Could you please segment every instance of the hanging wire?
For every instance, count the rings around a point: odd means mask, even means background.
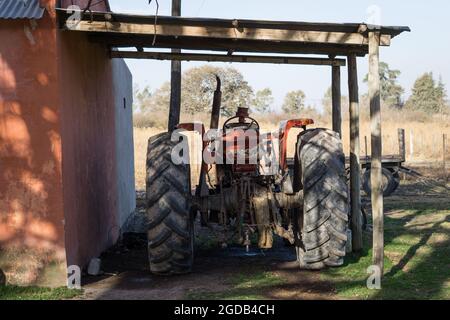
[[[154,35],[152,45],[153,46],[155,45],[157,36],[157,22],[159,11],[159,1],[157,0],[155,0],[156,4],[156,10],[154,24]],[[151,4],[152,0],[149,0],[149,5]]]

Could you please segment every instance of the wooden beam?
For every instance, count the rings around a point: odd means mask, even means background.
[[[372,151],[371,176],[371,195],[373,222],[373,264],[379,267],[382,275],[384,268],[384,217],[383,198],[382,175],[382,143],[381,120],[381,112],[380,108],[381,102],[380,92],[379,59],[379,50],[380,36],[379,32],[369,32],[369,92],[370,106],[371,128],[371,146]]]
[[[89,33],[89,37],[90,41],[103,44],[112,47],[122,48],[137,47],[157,49],[158,48],[174,48],[190,50],[229,52],[230,51],[235,53],[246,52],[280,54],[309,54],[341,56],[347,57],[350,53],[354,53],[360,56],[365,56],[368,52],[368,46],[328,44],[303,43],[283,42],[262,42],[247,40],[219,39],[192,38],[184,37],[165,37],[161,36],[157,37],[156,42],[153,43],[154,37],[150,35],[129,35],[125,34],[93,33]]]
[[[361,199],[360,191],[361,187],[360,179],[361,175],[360,153],[359,108],[359,92],[358,85],[357,62],[356,55],[353,54],[348,57],[348,72],[350,121],[350,187],[352,226],[352,241],[353,251],[359,251],[363,249],[362,226]]]
[[[259,63],[282,64],[314,65],[319,66],[335,66],[339,70],[340,66],[346,66],[346,61],[342,59],[314,58],[279,56],[268,56],[246,55],[230,55],[208,54],[186,53],[147,52],[125,51],[117,51],[115,50],[110,52],[111,58],[140,59],[166,60],[189,61],[223,62],[248,63]]]
[[[83,20],[72,30],[90,32],[120,34],[149,35],[179,37],[206,38],[243,40],[264,41],[280,41],[291,42],[314,43],[356,45],[368,45],[368,39],[366,35],[362,33],[356,33],[313,31],[260,28],[221,27],[205,26],[175,25],[165,25],[157,23],[146,24],[119,22],[95,21],[85,21]],[[391,35],[383,35],[380,40],[382,46],[389,46],[391,42]]]
[[[168,130],[170,131],[175,130],[176,126],[180,123],[181,107],[181,85],[182,78],[181,61],[171,60],[171,86],[170,107],[168,125]],[[172,0],[172,16],[181,16],[181,0]],[[172,53],[177,54],[181,53],[181,49],[172,49]]]
[[[341,101],[341,73],[340,66],[334,64],[332,67],[332,127],[333,131],[339,133],[342,139],[342,124]]]

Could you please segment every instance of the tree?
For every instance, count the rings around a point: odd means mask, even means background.
[[[439,80],[437,87],[437,99],[440,105],[440,113],[443,113],[444,111],[448,111],[449,106],[448,104],[447,97],[447,93],[445,88],[445,84],[444,84],[441,76],[440,75]]]
[[[193,68],[185,72],[183,76],[182,93],[182,109],[191,114],[195,114],[199,112],[211,112],[213,94],[216,89],[216,75],[220,77],[222,84],[222,108],[221,113],[225,116],[233,116],[239,107],[250,107],[252,102],[253,94],[253,90],[240,72],[233,68],[221,68],[209,66],[201,66],[203,67]]]
[[[285,113],[292,114],[301,112],[305,107],[305,100],[306,96],[303,91],[299,90],[295,91],[288,92],[284,100],[283,104],[282,109]]]
[[[382,102],[386,105],[390,107],[402,108],[403,106],[402,95],[404,94],[404,90],[402,86],[398,84],[398,78],[401,73],[399,70],[391,70],[388,64],[384,62],[381,62],[379,72],[380,75],[381,97]],[[368,83],[368,76],[367,74],[363,82]]]
[[[332,89],[330,86],[325,93],[322,99],[323,113],[324,115],[328,116],[332,116]],[[344,95],[341,95],[341,110],[344,111],[347,105],[348,106],[349,105],[348,96]]]
[[[136,83],[134,86],[134,96],[133,111],[136,112],[141,112],[145,113],[149,107],[151,103],[152,97],[152,93],[149,87],[147,86],[142,89],[142,91]]]
[[[152,98],[150,101],[149,107],[146,110],[147,113],[152,112],[168,112],[170,107],[170,95],[171,91],[170,82],[165,82],[153,93]]]
[[[207,65],[186,70],[183,74],[182,81],[182,90],[181,105],[183,112],[193,115],[199,113],[204,113],[211,112],[213,96],[217,84],[215,75],[219,76],[222,82],[222,115],[227,116],[234,115],[238,107],[250,107],[253,99],[253,90],[240,72],[233,68],[220,68]],[[170,102],[170,83],[166,82],[152,95],[150,111],[161,110],[168,110]]]
[[[407,108],[413,110],[418,110],[423,111],[429,113],[435,113],[442,112],[446,104],[446,96],[447,94],[442,80],[441,79],[437,85],[432,73],[426,73],[417,79],[412,90],[412,94],[408,100],[406,104]]]
[[[330,86],[325,93],[323,98],[322,99],[322,104],[324,112],[327,115],[331,115],[332,113],[332,89]]]
[[[257,91],[253,100],[252,104],[252,108],[254,112],[261,113],[261,114],[268,113],[270,110],[271,105],[273,104],[274,100],[271,89],[267,88],[265,88],[265,89]]]

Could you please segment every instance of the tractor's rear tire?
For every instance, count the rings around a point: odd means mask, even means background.
[[[148,234],[148,253],[151,273],[165,275],[189,273],[193,267],[194,245],[193,214],[190,195],[190,170],[188,165],[176,165],[172,162],[171,155],[172,150],[177,143],[171,141],[171,133],[163,133],[149,139],[147,158],[147,214],[149,219]]]
[[[343,265],[346,249],[349,214],[348,189],[345,168],[345,156],[343,152],[342,143],[338,134],[332,131],[324,129],[306,130],[299,138],[297,145],[297,160],[300,165],[298,170],[303,188],[304,196],[303,212],[298,211],[296,234],[297,238],[296,244],[297,258],[302,269],[318,270],[328,267],[335,267]]]

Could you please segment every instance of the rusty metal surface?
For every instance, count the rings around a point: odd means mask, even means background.
[[[0,0],[0,19],[41,19],[43,16],[45,10],[46,9],[40,6],[39,0]]]

